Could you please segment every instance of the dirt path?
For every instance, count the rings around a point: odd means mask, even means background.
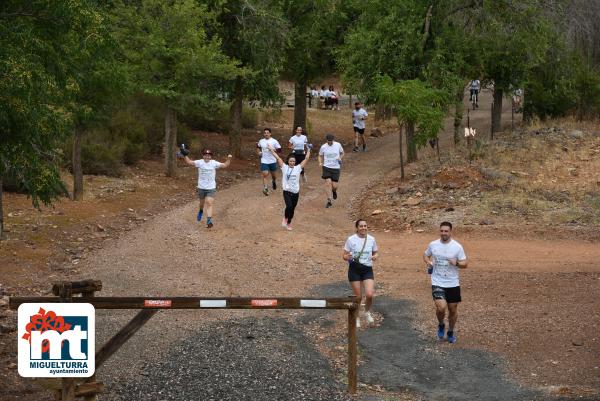
[[[562,386],[579,394],[596,394],[599,387],[597,360],[600,340],[573,329],[571,320],[579,313],[587,313],[583,319],[598,330],[598,313],[589,299],[597,299],[600,252],[597,245],[577,242],[499,241],[492,238],[461,238],[471,259],[472,268],[464,273],[465,301],[461,306],[458,343],[453,347],[432,341],[433,316],[427,280],[421,268],[420,255],[427,242],[436,237],[434,226],[430,232],[421,234],[374,233],[382,250],[382,258],[376,270],[379,294],[386,296],[377,302],[379,327],[360,332],[363,365],[359,371],[360,381],[396,392],[407,389],[427,399],[481,399],[478,394],[495,394],[495,400],[525,399],[544,390],[544,394],[552,393]],[[346,271],[339,259],[344,239],[354,231],[347,206],[369,182],[397,167],[397,136],[371,140],[369,152],[350,155],[344,164],[338,200],[333,208],[327,209],[316,162],[312,161],[308,168],[309,184],[303,186],[293,232],[283,231],[280,226],[283,203],[280,190],[268,197],[263,196],[258,178],[216,193],[215,229],[209,231],[195,222],[196,202],[163,214],[87,259],[80,269],[83,276],[103,280],[103,295],[256,296],[299,296],[304,294],[349,295],[345,280]],[[150,367],[182,340],[191,341],[201,327],[228,327],[218,322],[235,322],[249,318],[279,319],[288,315],[256,312],[190,312],[164,311],[157,316],[100,371],[100,377],[118,388],[152,374]],[[98,344],[102,343],[124,323],[133,313],[98,312],[101,325]],[[552,348],[547,327],[561,341],[586,339],[583,347],[570,344]],[[515,378],[523,379],[527,370],[533,375],[526,388],[517,385]],[[335,329],[343,327],[344,315],[330,315]],[[530,297],[528,302],[521,304],[512,301],[522,297],[525,290]],[[584,283],[577,283],[576,274],[586,274]],[[567,358],[569,363],[563,366],[551,362]],[[113,394],[103,399],[119,399]],[[560,282],[574,285],[571,290]]]

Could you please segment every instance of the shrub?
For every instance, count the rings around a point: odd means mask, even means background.
[[[84,174],[104,175],[113,176],[120,176],[122,171],[122,162],[123,148],[118,146],[113,146],[109,147],[104,144],[90,143],[82,144],[82,166]]]
[[[228,132],[230,125],[230,116],[229,105],[224,104],[220,104],[210,108],[194,107],[180,114],[180,121],[192,129],[215,132]],[[257,109],[251,108],[243,108],[242,113],[242,128],[251,129],[256,127],[258,123],[258,113]]]

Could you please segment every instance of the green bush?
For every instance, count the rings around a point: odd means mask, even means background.
[[[109,147],[104,144],[91,143],[82,144],[82,166],[84,174],[116,176],[120,176],[122,172],[122,166],[123,148],[118,146],[113,146]]]
[[[229,131],[230,123],[230,116],[229,105],[224,104],[220,104],[210,108],[193,108],[180,114],[180,121],[194,130],[200,130],[214,132],[220,132],[224,133]],[[253,108],[243,108],[242,115],[242,128],[255,128],[258,123],[258,111]]]

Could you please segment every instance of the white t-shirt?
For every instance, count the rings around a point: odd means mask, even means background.
[[[369,115],[368,114],[364,108],[360,108],[359,110],[354,109],[352,112],[353,120],[353,126],[358,128],[361,129],[365,129],[366,125],[364,120],[361,118],[365,118]]]
[[[356,261],[357,258],[359,263],[368,266],[373,266],[372,256],[373,252],[377,252],[378,248],[374,237],[368,234],[366,244],[364,238],[360,238],[356,233],[348,238],[344,246],[344,250],[351,253]],[[362,253],[360,254],[362,248],[363,248],[363,244],[365,245]],[[361,257],[358,259],[359,253]]]
[[[336,169],[340,169],[341,165],[340,166],[339,160],[340,156],[344,153],[342,146],[339,142],[333,141],[331,146],[326,143],[321,146],[319,153],[324,158],[323,166],[329,168]]]
[[[479,90],[480,88],[480,81],[478,80],[472,80],[470,84],[470,88],[474,90]]]
[[[466,260],[466,256],[463,247],[456,241],[452,239],[447,243],[442,243],[440,239],[437,239],[429,244],[425,252],[425,256],[433,256],[433,271],[431,275],[431,279],[432,285],[447,288],[455,287],[459,286],[459,268],[453,265],[449,265],[448,259]]]
[[[276,163],[276,159],[274,155],[269,151],[268,145],[271,145],[275,149],[282,149],[279,143],[276,139],[272,138],[267,139],[263,138],[258,142],[257,147],[261,149],[262,154],[261,159],[261,163],[265,164],[269,164]]]
[[[324,96],[325,98],[329,98],[331,95],[331,91],[330,93],[329,89],[326,89],[324,92]]]
[[[198,188],[208,190],[216,189],[216,169],[221,168],[224,164],[211,159],[207,163],[202,159],[193,161],[195,165],[198,169]]]
[[[289,166],[284,164],[281,168],[282,172],[282,190],[294,193],[299,193],[300,187],[300,177],[302,169],[301,165],[297,165],[292,168]]]
[[[300,151],[304,152],[305,144],[307,144],[308,143],[307,138],[305,135],[301,134],[302,135],[294,135],[290,138],[289,143],[292,144],[294,152],[295,151]]]

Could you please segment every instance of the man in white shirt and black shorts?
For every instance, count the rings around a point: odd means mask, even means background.
[[[437,337],[441,340],[445,335],[445,325],[444,321],[447,310],[448,312],[448,323],[447,339],[449,343],[455,343],[457,338],[454,331],[458,315],[457,312],[458,305],[461,301],[461,296],[459,280],[459,269],[463,269],[467,268],[467,259],[463,248],[461,244],[451,238],[452,234],[452,223],[443,221],[440,225],[440,239],[431,242],[428,246],[423,255],[423,259],[427,266],[428,272],[431,276],[432,294],[436,310],[436,314],[438,321]]]
[[[326,140],[327,142],[321,146],[318,157],[320,166],[322,167],[322,177],[325,181],[325,188],[327,199],[326,208],[332,207],[332,200],[337,199],[337,187],[340,175],[341,164],[344,154],[343,148],[339,142],[334,141],[334,134],[326,134]]]
[[[264,138],[258,141],[257,146],[257,152],[261,159],[261,163],[260,167],[263,180],[263,194],[267,196],[269,195],[268,178],[270,173],[272,181],[272,189],[277,190],[276,178],[277,164],[276,158],[270,153],[269,146],[273,147],[278,153],[281,152],[281,146],[277,140],[271,137],[271,129],[266,127],[263,131]]]
[[[359,149],[359,142],[361,142],[363,152],[366,151],[366,142],[364,133],[365,133],[366,126],[365,121],[368,115],[368,114],[360,102],[355,102],[355,108],[352,112],[353,127],[355,134],[355,139],[353,151],[358,153]]]
[[[289,147],[293,152],[295,160],[296,165],[300,165],[305,158],[308,142],[307,138],[302,127],[298,126],[295,131],[295,135],[292,136],[289,140]],[[304,167],[301,172],[302,177],[305,183],[307,181],[304,169]]]

